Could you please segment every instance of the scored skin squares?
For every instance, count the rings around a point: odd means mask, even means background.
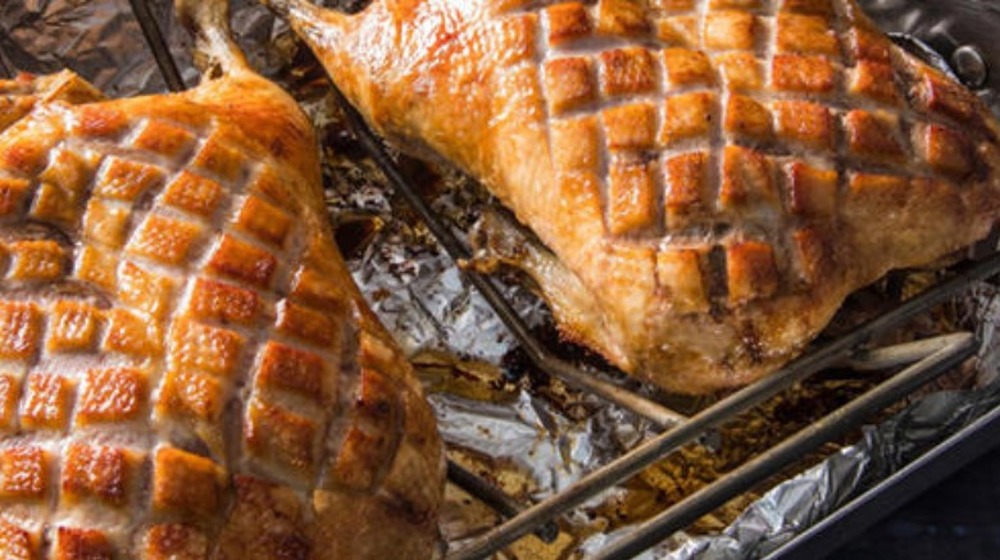
[[[654,93],[658,89],[656,64],[652,53],[646,48],[633,47],[633,48],[616,49],[603,52],[598,56],[600,73],[602,77],[602,93],[606,98]]]
[[[708,12],[705,17],[703,36],[703,43],[707,49],[715,51],[740,50],[753,50],[758,40],[757,35],[762,31],[762,27],[756,15],[745,11],[735,10],[721,10]]]
[[[285,16],[317,54],[340,89],[378,131],[402,149],[436,153],[480,180],[550,252],[545,266],[523,262],[557,311],[557,320],[566,337],[594,348],[620,368],[675,392],[700,393],[741,385],[767,374],[796,355],[824,327],[846,296],[893,268],[928,264],[985,236],[1000,210],[998,128],[984,106],[968,91],[896,47],[872,25],[853,0],[607,0],[540,2],[525,0],[374,0],[369,8],[352,16],[318,8],[302,0],[263,0]]]
[[[725,110],[724,132],[734,137],[743,137],[762,142],[766,142],[773,139],[774,129],[774,118],[770,110],[763,104],[748,96],[735,93],[730,95]]]
[[[203,559],[218,557],[251,559],[430,557],[438,544],[437,511],[443,485],[443,458],[433,416],[405,359],[365,305],[333,243],[322,198],[315,140],[308,120],[285,92],[250,71],[216,28],[211,58],[220,66],[202,85],[186,93],[110,101],[31,101],[39,109],[0,133],[0,412],[0,558],[104,559],[118,558]],[[34,87],[22,86],[32,96],[53,78],[42,78]],[[216,3],[199,3],[194,9],[215,13]]]

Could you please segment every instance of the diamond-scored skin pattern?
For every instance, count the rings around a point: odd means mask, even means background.
[[[41,77],[24,74],[12,80],[0,80],[0,132],[26,115],[40,102],[44,103],[59,100],[71,103],[81,103],[100,100],[104,97],[96,88],[70,71],[66,71]]]
[[[846,295],[894,268],[926,264],[985,236],[999,208],[997,129],[984,106],[968,91],[896,48],[847,0],[595,0],[590,2],[519,0],[378,0],[358,16],[321,15],[300,5],[290,10],[291,19],[320,55],[334,80],[382,133],[406,146],[430,147],[479,177],[580,281],[587,296],[574,299],[565,283],[546,278],[546,270],[532,271],[553,304],[565,334],[596,348],[616,364],[677,392],[700,392],[747,383],[790,359],[825,325]],[[380,25],[402,29],[373,44],[364,43]],[[397,56],[392,53],[432,53],[425,56]]]
[[[434,423],[407,364],[365,308],[331,240],[320,198],[315,145],[307,122],[281,90],[253,75],[214,81],[185,94],[102,102],[36,94],[51,77],[0,83],[11,111],[20,109],[16,99],[32,96],[30,108],[0,138],[0,558],[319,558],[374,557],[354,541],[378,529],[387,537],[369,548],[391,546],[425,557],[434,545],[442,463]],[[372,510],[368,518],[355,516],[354,508]]]

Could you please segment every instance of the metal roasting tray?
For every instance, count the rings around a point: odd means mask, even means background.
[[[886,348],[871,349],[869,343],[983,282],[1000,276],[1000,253],[990,250],[976,261],[962,266],[947,279],[788,364],[773,375],[724,398],[688,418],[591,370],[563,360],[537,338],[492,278],[464,269],[464,279],[479,290],[536,368],[645,419],[657,428],[658,435],[586,475],[547,499],[526,506],[456,463],[448,463],[448,479],[497,511],[507,521],[447,552],[448,560],[486,558],[531,532],[546,542],[558,535],[557,518],[700,437],[708,430],[765,401],[822,370],[849,362],[858,369],[900,370],[869,391],[686,498],[638,525],[589,557],[604,559],[630,558],[646,550],[828,442],[836,439],[936,378],[957,367],[981,350],[979,337],[969,332],[959,332]],[[1000,403],[1000,399],[968,425],[903,467],[768,554],[768,558],[818,558],[830,553],[835,547],[897,506],[1000,442]],[[1000,59],[1000,46],[988,40],[991,29],[968,29],[969,17],[958,22],[952,17],[955,9],[998,10],[985,2],[918,2],[895,0],[869,0],[865,6],[882,21],[898,21],[895,31],[900,41],[951,70],[995,108],[1000,97],[1000,72],[990,72],[988,61]],[[452,259],[457,262],[473,257],[467,245],[452,233],[452,224],[432,209],[362,119],[338,94],[354,133],[401,197],[412,208]],[[185,81],[149,0],[128,0],[167,87],[176,92],[185,88]],[[0,74],[11,75],[13,66],[0,41]]]

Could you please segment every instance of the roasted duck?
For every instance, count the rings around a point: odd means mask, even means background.
[[[0,83],[0,209],[0,255],[0,559],[268,559],[429,558],[438,550],[437,511],[443,484],[443,458],[434,420],[406,361],[366,307],[334,245],[321,196],[317,146],[310,124],[289,96],[251,71],[226,36],[224,3],[188,1],[182,14],[198,28],[199,55],[207,68],[203,84],[187,93],[107,101],[73,74]]]
[[[958,84],[890,43],[850,0],[616,0],[562,2],[531,0],[376,0],[356,16],[321,9],[301,0],[269,0],[315,51],[339,88],[381,134],[405,150],[442,157],[479,179],[546,248],[512,251],[517,264],[535,277],[567,338],[593,347],[620,368],[675,392],[698,393],[749,383],[794,357],[829,321],[847,295],[895,268],[927,265],[988,235],[1000,209],[998,127],[983,104]]]

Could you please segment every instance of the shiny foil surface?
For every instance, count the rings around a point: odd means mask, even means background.
[[[254,66],[289,89],[315,121],[323,144],[327,198],[340,243],[354,275],[377,313],[412,357],[426,381],[452,459],[496,483],[523,502],[544,499],[654,434],[651,425],[589,395],[577,393],[531,368],[510,334],[416,217],[395,194],[349,130],[318,65],[282,24],[254,2],[233,1],[233,27]],[[786,471],[644,555],[648,558],[755,558],[768,553],[878,479],[883,478],[1000,401],[995,382],[1000,362],[1000,291],[987,284],[975,287],[972,295],[929,315],[898,337],[902,340],[962,328],[974,328],[986,344],[974,364],[880,417],[877,422],[808,458],[794,473]],[[713,433],[620,488],[613,488],[567,517],[557,541],[549,546],[530,536],[502,554],[506,558],[578,558],[628,535],[632,524],[651,515],[773,443],[764,432],[788,435],[871,386],[875,380],[845,373],[802,386]],[[72,68],[113,97],[163,91],[167,88],[126,0],[6,0],[0,4],[0,70],[42,73]],[[1000,114],[1000,47],[994,36],[1000,27],[1000,10],[989,1],[862,0],[879,25],[922,48],[929,47]],[[464,239],[490,201],[488,196],[455,170],[435,168],[400,155],[403,172]],[[450,503],[441,522],[446,536],[457,545],[500,521],[493,512],[456,488],[449,488]],[[504,293],[543,340],[559,343],[545,306],[524,286],[504,276]],[[150,2],[187,85],[198,81],[187,51],[187,37],[174,20],[169,0]],[[829,337],[889,302],[892,290],[883,285],[855,297],[829,331]],[[711,401],[666,397],[669,405],[690,414]],[[934,277],[919,273],[900,282],[918,288]],[[582,351],[570,350],[566,357],[596,366],[596,360]],[[329,6],[358,10],[363,1],[327,0]],[[651,393],[631,381],[610,375],[609,380]]]

